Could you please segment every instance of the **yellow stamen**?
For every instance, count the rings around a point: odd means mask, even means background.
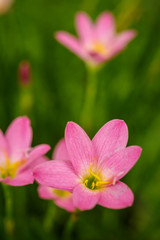
[[[91,162],[89,170],[90,174],[94,177],[100,181],[101,180],[100,177],[95,174],[92,170],[93,163]]]
[[[88,179],[87,178],[84,182],[85,186],[88,182]]]
[[[107,51],[106,47],[102,44],[99,42],[95,42],[92,46],[92,51],[96,52],[102,55],[106,55]]]
[[[6,174],[6,170],[1,167],[0,168],[1,174],[4,175]]]
[[[8,156],[4,150],[3,154],[5,158],[6,162],[6,166],[9,166],[10,164],[10,158],[9,160]]]
[[[96,182],[96,184],[97,188],[98,186],[102,186],[106,184],[112,183],[112,181],[100,181]]]
[[[83,182],[84,185],[88,188],[92,190],[96,190],[101,189],[107,186],[108,184],[113,183],[114,183],[115,180],[109,180],[103,181],[103,178],[101,178],[100,170],[99,169],[98,172],[96,168],[93,169],[93,164],[91,161],[90,168],[87,170],[89,171],[89,175],[87,174],[84,179]]]
[[[1,177],[4,178],[10,176],[11,178],[15,177],[17,170],[22,166],[23,166],[26,161],[26,159],[22,159],[21,161],[17,161],[13,163],[11,163],[9,157],[8,159],[8,155],[4,152],[5,161],[6,163],[5,167],[0,167]]]
[[[95,187],[95,182],[92,182],[92,191]]]

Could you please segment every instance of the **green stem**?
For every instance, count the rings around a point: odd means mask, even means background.
[[[96,96],[97,92],[97,82],[98,84],[97,73],[98,69],[90,66],[87,66],[88,74],[87,84],[86,88],[86,92],[85,97],[84,104],[83,108],[82,113],[81,123],[84,128],[85,126],[85,129],[90,130],[92,128],[93,120],[93,113],[95,101]]]
[[[4,222],[6,233],[10,236],[12,236],[14,231],[14,226],[13,215],[13,211],[12,196],[10,186],[3,184],[2,183],[4,193],[5,201],[5,215]]]
[[[71,240],[72,238],[73,229],[75,224],[78,219],[79,215],[79,213],[80,212],[76,211],[72,213],[71,214],[65,227],[64,231],[63,240]]]
[[[50,232],[53,226],[54,220],[55,219],[56,207],[53,202],[54,201],[50,201],[49,204],[44,220],[43,225],[44,223],[44,229],[47,231],[45,232]]]

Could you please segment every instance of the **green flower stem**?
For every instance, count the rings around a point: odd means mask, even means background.
[[[5,201],[5,215],[4,222],[5,228],[7,235],[12,236],[14,232],[14,226],[13,215],[13,211],[12,196],[10,186],[3,184],[2,183],[4,193]]]
[[[56,207],[54,203],[52,202],[54,201],[50,201],[49,204],[44,220],[43,224],[44,226],[44,228],[46,232],[50,232],[53,226],[56,212]]]
[[[19,109],[18,109],[21,114],[25,114],[30,115],[32,111],[33,103],[34,102],[33,95],[31,89],[32,88],[27,87],[26,88],[22,88],[20,89],[19,104]]]
[[[82,126],[86,128],[85,129],[89,131],[92,127],[93,121],[93,115],[95,100],[97,92],[97,85],[98,81],[97,76],[98,69],[96,67],[88,66],[87,65],[88,75],[87,84],[86,88],[86,92],[84,102],[84,106],[83,106],[81,122]]]
[[[79,213],[78,209],[77,211],[72,212],[65,227],[64,232],[63,239],[66,240],[70,240],[72,239],[72,235],[75,224],[78,219],[80,211]]]

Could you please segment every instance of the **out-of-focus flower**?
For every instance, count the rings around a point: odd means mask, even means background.
[[[31,80],[31,70],[30,63],[27,61],[22,61],[19,65],[18,72],[19,80],[22,85],[25,86],[29,85]]]
[[[38,188],[39,197],[43,199],[50,200],[54,200],[55,203],[60,207],[70,212],[72,212],[76,209],[75,208],[73,204],[72,194],[70,192],[62,190],[56,189],[49,187],[40,185]]]
[[[82,128],[74,122],[68,122],[65,132],[65,140],[67,152],[69,157],[69,161],[63,160],[55,160],[43,163],[36,167],[34,171],[34,177],[40,184],[59,189],[68,191],[73,193],[73,203],[75,207],[81,210],[85,210],[92,209],[97,204],[108,208],[119,209],[127,207],[132,205],[134,197],[132,192],[128,186],[119,180],[132,168],[140,156],[141,152],[141,148],[138,146],[134,146],[126,147],[128,139],[128,128],[124,121],[120,120],[112,120],[104,125],[95,136],[92,141],[89,138]]]
[[[4,14],[9,10],[11,6],[14,1],[15,0],[0,0],[0,15]]]
[[[30,121],[27,117],[23,116],[24,117],[19,117],[14,120],[10,125],[7,130],[5,136],[0,129],[0,182],[4,182],[2,183],[15,186],[21,186],[33,183],[34,180],[32,170],[36,164],[43,162],[42,156],[50,149],[49,145],[43,144],[37,146],[31,149],[32,135],[32,129],[30,125]]]
[[[126,45],[135,37],[136,33],[134,30],[125,31],[119,34],[116,34],[115,29],[115,22],[114,18],[112,14],[107,12],[102,13],[98,18],[95,24],[93,24],[90,18],[87,14],[83,12],[79,12],[76,16],[76,28],[78,35],[78,39],[66,32],[61,31],[57,32],[55,36],[57,40],[69,49],[76,54],[83,60],[89,64],[93,65],[98,65],[103,63],[116,55],[125,48]]]
[[[72,212],[76,209],[74,208],[72,195],[70,192],[62,190],[56,189],[49,187],[40,185],[38,188],[39,197],[43,199],[45,199],[50,200],[48,199],[54,200],[55,203],[60,207],[70,212]],[[59,141],[54,150],[52,159],[65,160],[67,161],[69,158],[66,147],[64,139],[63,139]]]

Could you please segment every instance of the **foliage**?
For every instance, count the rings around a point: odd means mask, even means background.
[[[159,29],[160,21],[159,14],[160,4],[158,0],[149,1],[139,0],[132,1],[126,0],[109,0],[85,0],[81,1],[53,0],[17,0],[7,14],[0,16],[0,127],[4,132],[12,120],[19,115],[28,115],[31,119],[34,134],[33,145],[47,143],[54,147],[58,140],[63,137],[65,125],[70,120],[80,123],[80,117],[83,105],[86,82],[86,72],[83,62],[53,39],[53,33],[58,30],[64,30],[75,33],[73,21],[75,13],[79,10],[85,10],[95,19],[98,14],[105,10],[112,11],[116,17],[119,31],[129,28],[137,29],[138,35],[121,54],[106,64],[99,74],[98,92],[93,114],[94,126],[90,134],[91,138],[103,124],[114,118],[124,119],[129,128],[129,145],[140,145],[143,149],[142,156],[136,165],[123,181],[129,185],[135,194],[135,201],[133,207],[122,210],[112,210],[103,208],[99,206],[92,210],[81,213],[74,225],[71,239],[100,240],[106,238],[110,240],[130,238],[130,240],[141,239],[151,239],[156,240],[160,239],[160,231],[159,227],[160,217],[159,203],[160,201],[159,184],[160,168],[159,162],[160,152],[160,111],[160,70],[159,66],[160,58],[160,33]],[[37,183],[25,187],[11,188],[14,199],[14,216],[16,223],[16,233],[14,239],[18,240],[47,239],[64,239],[65,231],[65,225],[70,217],[68,213],[55,206],[53,210],[55,216],[52,227],[50,232],[42,226],[44,216],[46,213],[49,202],[38,198],[37,189]],[[20,86],[17,73],[19,62],[29,60],[32,72],[32,82],[28,90]],[[6,239],[3,228],[4,208],[4,201],[2,188],[0,188],[0,239]],[[48,156],[51,157],[51,150]]]

